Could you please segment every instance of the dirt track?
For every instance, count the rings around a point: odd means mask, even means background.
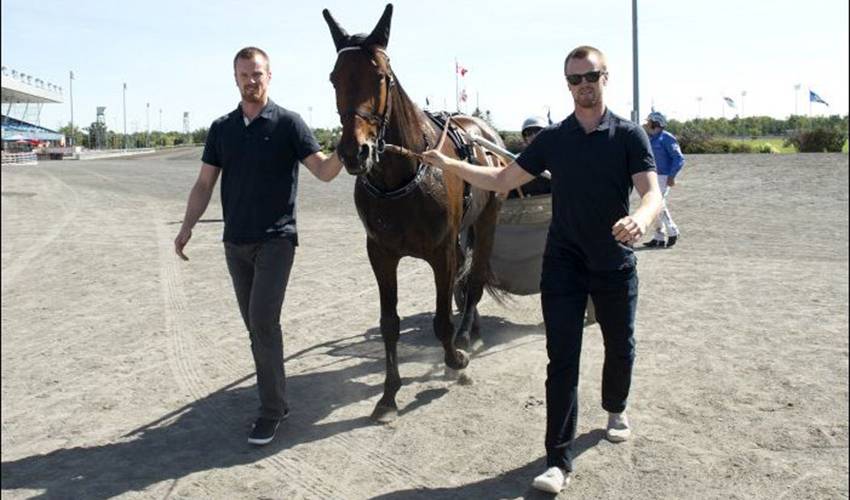
[[[382,390],[384,360],[378,322],[377,290],[365,254],[365,236],[352,204],[352,178],[344,174],[331,184],[321,184],[303,171],[298,215],[301,242],[283,312],[291,416],[273,445],[255,450],[244,441],[256,403],[250,352],[224,263],[217,195],[189,245],[187,264],[173,256],[172,242],[200,162],[198,150],[118,160],[46,162],[36,167],[2,168],[2,496],[192,498],[548,498],[529,489],[530,479],[543,468],[545,350],[538,296],[519,298],[507,309],[485,297],[481,308],[486,346],[473,356],[469,371],[476,384],[462,387],[443,378],[442,352],[432,332],[433,282],[429,268],[419,261],[402,260],[399,283],[402,320],[400,418],[388,426],[373,425],[367,418]],[[563,498],[848,498],[848,156],[840,155],[692,156],[673,194],[671,209],[684,236],[672,250],[640,252],[641,297],[638,318],[638,354],[630,408],[636,438],[618,446],[602,440],[605,417],[599,403],[602,345],[597,326],[586,331],[583,357],[577,471]]]

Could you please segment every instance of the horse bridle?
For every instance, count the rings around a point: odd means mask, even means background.
[[[340,117],[344,119],[351,116],[358,116],[378,126],[378,133],[376,139],[376,151],[379,156],[384,153],[386,145],[385,136],[391,110],[392,96],[392,91],[395,85],[395,79],[392,70],[389,65],[389,57],[385,50],[378,47],[374,49],[383,53],[386,58],[388,71],[387,73],[379,73],[386,82],[386,100],[383,111],[379,113],[377,109],[373,111],[366,111],[358,107],[349,109],[339,112]],[[338,51],[338,58],[343,52],[357,50],[366,50],[363,46],[344,47]]]

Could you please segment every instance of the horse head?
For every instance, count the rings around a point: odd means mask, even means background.
[[[388,3],[382,16],[373,30],[369,35],[362,34],[350,35],[336,22],[327,9],[323,9],[323,15],[329,27],[338,55],[330,80],[335,90],[337,107],[342,127],[342,136],[337,148],[338,154],[349,173],[353,175],[365,175],[377,164],[384,145],[384,136],[390,114],[394,78],[385,49],[388,44],[392,11],[392,5]]]

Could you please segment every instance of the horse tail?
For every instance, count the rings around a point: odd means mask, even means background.
[[[489,295],[493,298],[496,303],[503,307],[508,306],[510,301],[514,297],[510,293],[499,286],[499,281],[488,265],[487,281],[485,281],[485,289]]]
[[[466,291],[468,281],[474,269],[483,285],[483,289],[501,306],[506,306],[511,297],[510,293],[500,286],[498,278],[493,271],[490,265],[490,254],[492,249],[495,227],[488,227],[488,235],[476,235],[476,224],[468,228],[460,235],[458,249],[458,260],[460,264],[456,275],[455,290],[455,298],[456,304],[460,310],[464,302],[464,296],[458,296]],[[476,243],[476,239],[482,236],[490,239],[488,251],[485,251],[485,255],[476,254],[476,247],[482,250]],[[492,223],[495,224],[495,220],[498,213],[499,204],[494,195],[490,194],[495,197],[489,201],[484,211],[494,210]]]

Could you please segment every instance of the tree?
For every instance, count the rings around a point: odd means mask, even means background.
[[[58,132],[62,134],[66,137],[66,145],[83,146],[86,141],[86,134],[83,130],[76,126],[71,129],[71,123],[59,129]]]

